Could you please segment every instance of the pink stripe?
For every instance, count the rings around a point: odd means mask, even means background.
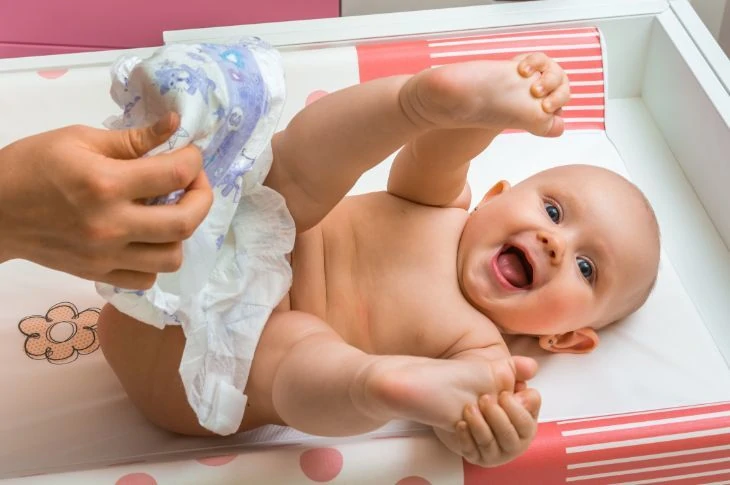
[[[565,441],[567,447],[571,447],[611,442],[637,439],[684,433],[721,428],[730,426],[730,417],[718,417],[720,418],[705,419],[644,427],[597,432],[586,435],[566,436]]]
[[[710,482],[716,483],[717,482],[726,481],[730,479],[730,472],[725,473],[721,473],[709,476],[710,477],[703,477],[684,479],[671,481],[669,485],[705,485]]]
[[[599,97],[589,98],[571,98],[571,99],[567,106],[583,106],[604,105],[604,96]]]
[[[600,47],[597,36],[592,38],[560,38],[540,39],[508,40],[492,42],[487,42],[437,46],[429,45],[430,51],[432,53],[457,52],[467,50],[478,50],[482,49],[486,50],[497,49],[512,49],[528,47],[540,51],[539,47],[546,46],[592,45],[595,47]],[[468,39],[453,40],[454,42],[465,41],[473,41],[478,39]],[[478,40],[495,40],[488,37]]]
[[[642,468],[671,465],[722,458],[730,458],[730,450],[721,450],[719,451],[700,453],[655,459],[650,459],[598,466],[569,470],[568,473],[571,477],[575,476],[613,472]],[[730,468],[730,460],[727,467]]]
[[[431,62],[436,65],[458,62],[464,62],[476,60],[510,60],[518,55],[528,53],[526,52],[507,51],[502,53],[478,54],[466,55],[450,57],[443,57],[433,58]],[[568,57],[601,56],[601,47],[593,47],[595,48],[579,49],[553,50],[540,50],[550,57],[558,57],[563,58]],[[478,50],[476,49],[464,49],[467,50]]]
[[[577,110],[563,111],[563,117],[566,121],[575,118],[603,118],[605,113],[604,109],[596,109],[594,110]],[[602,102],[602,100],[600,100],[595,103]]]
[[[674,485],[675,481],[670,481],[671,477],[713,471],[721,471],[730,469],[730,462],[722,462],[707,465],[682,467],[665,470],[661,470],[648,472],[632,473],[610,477],[582,480],[575,482],[581,485],[597,485],[621,483],[626,482],[653,479],[665,479],[667,482],[656,482],[663,485]],[[707,476],[703,478],[702,483],[707,483],[716,480],[711,476]]]
[[[596,121],[594,122],[581,122],[571,121],[567,118],[565,121],[565,131],[576,130],[605,130],[605,122]],[[501,132],[501,134],[506,134],[525,133],[527,132],[523,130],[511,129],[506,129]]]
[[[362,83],[375,79],[400,74],[414,74],[432,66],[427,50],[426,41],[416,41],[412,42],[405,42],[381,44],[368,44],[356,46],[358,58],[360,81]]]
[[[575,60],[569,59],[567,60],[558,61],[563,69],[591,69],[602,68],[603,64],[601,59],[595,60]]]
[[[564,485],[566,478],[566,456],[564,447],[560,443],[560,436],[557,425],[553,423],[541,423],[538,428],[538,433],[526,452],[514,460],[504,465],[493,468],[483,468],[464,462],[464,485],[481,485],[485,484],[506,485],[524,485],[528,484],[551,485]]]
[[[602,72],[595,73],[572,73],[568,74],[570,82],[599,81],[604,81],[604,76]]]
[[[574,130],[605,130],[605,122],[571,122],[567,121],[565,124],[565,131]]]
[[[607,415],[588,420],[581,420],[560,422],[559,425],[562,432],[571,430],[605,426],[671,418],[692,416],[695,415],[719,412],[730,411],[730,403],[720,403],[707,406],[693,406],[632,414],[629,415],[625,414]]]
[[[457,38],[440,38],[436,40],[431,40],[430,42],[452,41],[476,39],[489,38],[494,38],[517,37],[523,36],[546,35],[574,34],[595,33],[597,34],[597,29],[594,27],[588,27],[586,28],[552,29],[529,31],[488,34]]]
[[[570,86],[571,94],[590,94],[603,93],[604,89],[604,85],[589,85],[587,86]]]
[[[560,29],[515,33],[492,34],[480,36],[446,39],[444,41],[457,41],[481,39],[502,39],[508,37],[524,37],[538,35],[578,33],[594,33],[596,38],[531,39],[495,43],[496,48],[510,48],[508,52],[488,54],[476,54],[461,56],[431,58],[430,54],[442,52],[462,52],[489,49],[493,45],[481,44],[435,47],[430,47],[428,43],[434,41],[415,41],[357,45],[357,49],[360,81],[363,82],[382,77],[400,74],[414,74],[432,66],[480,60],[509,60],[522,53],[512,50],[521,47],[535,47],[538,51],[540,46],[558,45],[571,46],[579,44],[594,44],[594,47],[580,49],[548,50],[544,51],[548,56],[561,58],[582,57],[602,57],[597,28],[584,28],[582,29]],[[566,122],[566,130],[605,130],[604,121],[582,122],[570,120],[582,118],[601,118],[605,115],[602,109],[588,111],[566,111],[563,116]],[[571,92],[575,94],[599,94],[596,98],[573,98],[567,106],[580,106],[603,105],[604,85],[596,86],[571,86]],[[565,61],[560,63],[564,68],[581,69],[602,69],[602,60],[596,61]],[[570,76],[572,82],[587,81],[600,81],[604,79],[602,72],[577,74]],[[518,130],[510,130],[505,133],[514,133]]]
[[[569,463],[571,464],[625,458],[670,452],[674,452],[707,447],[726,445],[730,442],[730,437],[726,434],[722,435],[709,436],[657,443],[650,443],[641,445],[627,446],[619,448],[582,452],[568,455]]]

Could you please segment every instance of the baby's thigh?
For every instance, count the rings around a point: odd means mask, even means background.
[[[105,305],[99,318],[97,328],[103,354],[132,402],[149,421],[162,428],[174,432],[187,435],[211,435],[211,433],[200,426],[194,413],[188,404],[178,369],[185,343],[185,338],[181,328],[176,326],[168,326],[161,330],[139,321],[120,312],[110,305]]]

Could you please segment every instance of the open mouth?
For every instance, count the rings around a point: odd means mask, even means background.
[[[523,250],[515,246],[506,245],[497,257],[496,264],[498,270],[506,281],[514,287],[522,289],[528,288],[533,283],[533,268],[526,255]]]

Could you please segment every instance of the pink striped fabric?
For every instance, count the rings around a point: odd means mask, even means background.
[[[605,89],[602,50],[598,28],[557,29],[482,35],[456,38],[437,38],[425,40],[358,45],[357,49],[360,77],[361,82],[381,77],[399,74],[413,74],[427,68],[458,62],[477,60],[502,60],[511,59],[520,54],[541,51],[554,58],[566,71],[569,77],[572,96],[570,103],[563,108],[566,130],[605,130],[604,117]]]
[[[588,485],[617,484],[670,484],[675,485],[721,483],[730,483],[730,402],[547,423],[540,423],[537,437],[526,454],[504,466],[486,470],[464,462],[464,484],[469,485],[491,483],[506,485],[540,484],[545,485],[569,484]]]

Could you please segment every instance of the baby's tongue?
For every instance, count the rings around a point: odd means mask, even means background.
[[[509,283],[516,287],[521,288],[527,286],[527,276],[519,256],[511,252],[504,252],[498,256],[497,265],[502,274]]]

